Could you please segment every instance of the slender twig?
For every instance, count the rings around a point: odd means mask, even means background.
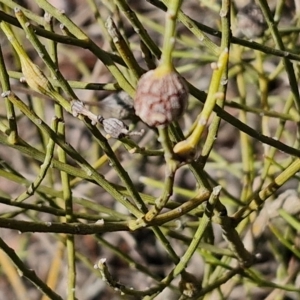
[[[222,99],[225,97],[224,92],[218,93],[222,77],[228,63],[228,48],[224,48],[219,58],[218,63],[214,65],[214,69],[206,101],[202,111],[198,116],[195,122],[196,126],[191,135],[187,139],[176,144],[173,150],[177,154],[184,156],[188,156],[192,152],[194,152],[206,127],[207,127],[209,119],[212,113],[218,99]]]
[[[264,15],[265,20],[267,23],[269,28],[277,47],[282,51],[284,52],[286,50],[278,29],[272,16],[272,13],[266,0],[258,0],[258,2]],[[289,81],[289,82],[294,98],[295,105],[299,112],[300,108],[300,96],[298,86],[298,82],[296,78],[294,68],[289,58],[284,56],[283,59]]]
[[[166,283],[167,286],[172,280],[174,278],[178,275],[182,273],[185,269],[187,265],[197,248],[203,236],[207,226],[210,221],[213,214],[214,207],[216,200],[219,195],[221,188],[219,187],[215,187],[206,205],[205,211],[203,217],[199,221],[199,225],[189,246],[182,257],[181,257],[180,261],[172,271],[164,278],[162,282]]]
[[[92,221],[98,221],[100,216],[103,220],[110,219],[104,216],[106,215],[111,216],[115,220],[127,220],[130,218],[123,214],[119,213],[112,209],[106,207],[100,204],[97,204],[90,200],[84,199],[85,198],[74,197],[75,203],[95,212],[95,215],[88,213],[74,212],[73,216],[78,219],[84,219]],[[51,214],[55,216],[65,216],[65,211],[62,209],[48,206],[40,204],[32,204],[13,201],[12,199],[4,197],[0,198],[0,203],[15,207],[23,208],[27,210],[32,210],[46,213]],[[18,184],[27,186],[30,185],[30,181],[22,177],[0,169],[0,176]],[[37,188],[37,194],[48,195],[54,198],[62,198],[63,196],[61,191],[56,190],[51,187],[40,185]]]
[[[16,144],[18,139],[18,131],[16,119],[16,116],[14,108],[11,102],[7,99],[5,99],[5,103],[9,128],[10,129],[9,140],[12,144]],[[10,90],[10,86],[9,79],[4,60],[2,50],[0,45],[0,79],[1,83],[2,91],[5,91]]]
[[[236,255],[240,263],[243,267],[248,268],[255,262],[255,256],[249,253],[246,249],[234,225],[234,219],[227,216],[227,212],[225,207],[220,202],[215,205],[217,211],[214,218],[214,222],[220,224],[222,228],[224,236],[228,242],[229,247]]]
[[[66,235],[66,244],[68,268],[67,291],[67,300],[76,300],[76,273],[75,242],[74,235]],[[76,95],[58,70],[58,60],[57,45],[54,41],[50,41],[48,47],[49,53],[44,59],[51,71],[53,79],[57,78],[66,92],[68,92],[72,97],[76,97]],[[73,221],[73,196],[70,183],[70,178],[67,172],[60,171],[62,190],[62,198],[64,203],[65,217],[62,219],[69,223]],[[55,114],[60,121],[58,125],[58,134],[66,141],[66,133],[64,119],[63,108],[59,104],[55,104]],[[67,161],[67,156],[65,151],[60,146],[57,151],[59,161],[66,163]],[[46,24],[46,29],[53,32],[53,19],[47,14],[45,14]],[[46,52],[40,48],[40,44],[36,36],[31,33],[32,40],[35,42],[36,47],[39,51]],[[21,25],[22,21],[20,21]],[[58,87],[57,90],[59,92]]]
[[[249,41],[235,37],[232,37],[232,43],[247,47],[251,49],[260,51],[267,54],[279,57],[286,57],[292,60],[300,61],[300,55],[298,55],[289,51],[283,51],[263,45],[253,41]],[[61,35],[57,34],[53,34],[45,30],[38,26],[33,27],[37,34],[43,37],[62,43],[90,49],[91,51],[89,41],[75,38],[68,37]],[[207,26],[191,18],[188,18],[194,21],[197,27],[204,32],[217,37],[221,38],[221,32],[213,28]],[[16,19],[9,15],[1,11],[0,12],[0,20],[3,20],[15,26],[21,27],[20,26]],[[102,50],[106,55],[112,59],[112,61],[116,62],[124,66],[124,63],[120,57],[104,51]],[[15,3],[5,0],[5,2],[9,2],[12,9],[18,6]],[[166,10],[166,6],[162,7],[156,1],[155,6],[161,9]],[[19,6],[22,11],[23,7]],[[295,29],[296,33],[299,29]],[[159,56],[161,54],[159,51]]]
[[[89,49],[102,61],[112,74],[118,82],[121,88],[126,91],[129,95],[133,96],[134,91],[133,88],[114,63],[109,55],[93,42],[83,31],[70,20],[67,16],[63,14],[57,9],[48,2],[44,0],[36,0],[36,3],[43,9],[51,15],[54,15],[77,39],[86,41]]]
[[[243,39],[235,37],[232,37],[231,41],[233,44],[237,44],[251,49],[260,51],[267,54],[274,56],[283,57],[285,57],[292,60],[296,60],[298,61],[300,60],[300,56],[296,54],[289,51],[283,51],[263,45],[253,41],[250,41]],[[222,32],[213,28],[207,26],[198,21],[195,20],[187,16],[187,20],[193,22],[193,25],[197,26],[198,29],[213,36],[221,38],[222,36]],[[167,9],[166,6],[162,5],[162,3],[156,0],[146,0],[155,6],[156,7],[164,11],[168,10]]]
[[[17,107],[38,127],[43,131],[48,134],[51,139],[54,139],[57,144],[66,151],[66,153],[75,159],[87,173],[88,175],[93,177],[95,181],[96,181],[106,189],[109,190],[112,195],[122,203],[125,207],[130,208],[129,211],[139,217],[143,214],[133,205],[118,192],[114,187],[110,186],[100,174],[81,156],[78,153],[71,145],[65,143],[63,139],[59,136],[54,133],[38,116],[36,116],[34,112],[29,110],[29,109],[21,100],[11,93],[8,96],[11,102]]]
[[[75,242],[74,235],[67,235],[66,238],[67,257],[68,265],[68,281],[67,300],[75,300],[76,296],[76,288],[75,290],[76,282],[76,269],[75,246]],[[62,184],[63,198],[65,205],[65,214],[66,212],[65,218],[67,223],[73,222],[73,198],[71,189],[70,184],[70,179],[68,174],[64,172],[61,172],[61,180]],[[58,156],[59,160],[65,163],[67,159],[66,154],[62,148],[58,148]],[[59,131],[65,139],[65,127],[63,123],[60,123]]]
[[[143,42],[152,53],[159,59],[161,55],[161,51],[160,50],[153,40],[152,40],[142,24],[139,20],[134,12],[130,8],[125,0],[114,0],[114,1],[119,8],[121,12],[125,15],[129,22],[132,24],[133,28],[140,37]]]
[[[121,89],[117,83],[94,83],[78,81],[74,81],[68,80],[68,85],[73,89],[95,90],[96,90],[117,91]],[[23,76],[23,74],[19,72],[13,71],[8,71],[9,77],[12,78],[17,79],[21,79]],[[60,87],[60,83],[56,80],[54,80],[51,78],[49,78],[50,83],[55,87]]]
[[[16,197],[15,201],[18,202],[22,202],[26,200],[26,199],[34,194],[43,181],[46,176],[48,171],[51,166],[52,161],[54,153],[55,142],[51,139],[49,139],[48,143],[46,148],[45,159],[41,166],[40,165],[39,173],[36,178],[29,186],[26,191],[25,191],[17,197]],[[51,129],[55,132],[57,132],[58,124],[59,120],[55,117],[52,122]]]
[[[298,158],[288,167],[273,180],[267,187],[263,189],[251,196],[250,200],[246,206],[241,208],[241,209],[234,214],[234,218],[239,222],[240,221],[247,216],[253,211],[259,209],[266,199],[269,197],[276,191],[286,182],[296,174],[300,169],[300,159]]]
[[[168,130],[165,126],[164,128],[159,128],[159,138],[165,152],[166,168],[165,173],[165,177],[164,188],[161,196],[155,201],[155,205],[149,210],[145,216],[146,222],[150,222],[154,217],[158,215],[160,211],[164,208],[173,193],[173,189],[175,174],[178,166],[178,162],[173,158],[173,153],[171,143],[169,139]]]
[[[105,25],[109,34],[110,35],[115,46],[118,52],[123,59],[126,64],[136,80],[142,75],[143,71],[137,62],[124,38],[123,37],[111,17],[108,17],[107,21],[106,21]]]
[[[231,32],[230,25],[231,25],[230,21],[231,11],[231,0],[223,0],[221,9],[220,13],[222,25],[222,31],[221,50],[228,49],[228,52],[230,52]],[[208,134],[202,150],[200,160],[202,165],[204,166],[214,145],[219,128],[221,120],[220,116],[214,116],[213,120],[210,126]],[[228,78],[228,66],[229,60],[227,60],[227,64],[225,66],[221,81],[219,91],[225,96],[218,98],[216,104],[223,108],[225,102],[227,90]]]
[[[25,265],[12,248],[10,248],[0,237],[0,247],[8,256],[13,262],[18,269],[20,273],[24,277],[28,279],[30,281],[39,289],[46,295],[51,299],[56,300],[60,300],[64,299],[62,298],[51,289],[38,277],[34,271],[26,267]],[[7,218],[6,221],[7,223]]]
[[[100,219],[100,221],[92,224],[76,223],[47,222],[25,221],[4,218],[0,218],[0,227],[10,229],[16,230],[20,232],[36,232],[53,233],[57,233],[77,235],[92,235],[92,234],[122,231],[128,231],[130,230],[125,221],[112,223],[113,222],[106,222]]]

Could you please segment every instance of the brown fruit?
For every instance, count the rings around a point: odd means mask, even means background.
[[[180,75],[172,69],[162,66],[154,70],[150,70],[141,77],[138,83],[135,97],[134,106],[136,115],[140,117],[141,120],[151,127],[155,126],[165,126],[179,118],[184,112],[187,106],[188,100],[188,89],[184,81]]]

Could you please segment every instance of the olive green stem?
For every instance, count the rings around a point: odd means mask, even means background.
[[[253,175],[253,151],[252,147],[251,142],[248,135],[241,131],[240,136],[241,146],[241,150],[243,169],[243,175],[242,177],[243,187],[240,198],[243,203],[252,192]],[[244,104],[246,100],[246,86],[244,80],[243,73],[237,75],[237,82],[238,88],[240,95],[241,100],[240,101]],[[247,123],[247,119],[246,112],[242,110],[239,113],[241,122]]]
[[[67,292],[67,300],[76,300],[76,271],[75,242],[74,235],[66,235],[67,263],[68,267]],[[33,41],[37,41],[33,44],[37,45],[36,49],[47,53],[43,60],[48,64],[51,71],[53,79],[58,77],[58,81],[62,82],[62,86],[72,97],[76,97],[76,95],[58,70],[58,65],[57,44],[53,41],[49,41],[49,54],[41,49],[39,41],[33,33],[31,36]],[[66,223],[71,223],[73,220],[73,198],[69,174],[62,171],[60,173],[64,206],[65,214],[65,218]],[[55,104],[55,111],[56,115],[61,121],[58,125],[58,133],[66,142],[66,136],[63,109],[59,104]],[[67,161],[67,156],[65,151],[60,147],[58,147],[57,152],[59,161],[66,163]],[[49,14],[45,14],[45,18],[47,22],[45,22],[45,28],[53,32],[53,20]]]
[[[275,22],[273,18],[272,13],[266,0],[257,0],[261,8],[264,18],[267,23],[269,28],[277,47],[278,48],[282,51],[286,51],[285,47],[283,42],[279,31]],[[298,82],[296,78],[294,69],[293,65],[289,59],[290,58],[284,57],[283,59],[290,85],[294,98],[295,105],[298,111],[300,111],[300,96],[298,86]]]
[[[125,0],[114,0],[114,1],[120,10],[126,17],[130,23],[131,23],[133,28],[137,34],[150,51],[154,54],[157,59],[159,59],[161,55],[161,51],[155,43],[151,38],[140,21],[137,17],[136,15],[131,9]]]
[[[119,176],[123,183],[127,189],[135,204],[135,206],[138,210],[140,215],[145,212],[146,214],[147,208],[145,204],[139,194],[131,179],[126,171],[111,148],[107,140],[96,128],[89,123],[86,123],[86,126],[95,137],[97,141],[109,159],[111,165],[115,170]]]
[[[2,249],[12,261],[19,271],[22,276],[26,278],[31,282],[43,293],[49,297],[49,299],[57,300],[61,300],[64,299],[57,294],[45,284],[45,282],[38,277],[34,271],[26,267],[26,266],[18,256],[14,250],[6,244],[2,238],[0,238],[0,249]],[[6,221],[7,223],[7,219],[5,219]]]
[[[165,178],[164,189],[161,197],[160,197],[155,201],[155,205],[149,210],[145,216],[145,222],[151,222],[159,213],[165,206],[168,201],[173,193],[173,189],[175,174],[178,166],[178,162],[174,158],[171,142],[169,137],[168,128],[164,126],[158,128],[159,132],[159,140],[161,143],[164,150],[165,154],[164,154],[166,162]]]
[[[88,3],[94,15],[96,20],[100,27],[101,31],[104,36],[104,40],[109,42],[110,45],[112,50],[114,51],[115,50],[115,46],[106,28],[104,19],[103,18],[100,14],[100,11],[101,9],[98,4],[95,0],[87,0]]]
[[[32,63],[27,54],[15,37],[13,33],[7,24],[2,21],[0,25],[6,35],[8,39],[13,46],[17,53],[19,57],[21,62],[22,72],[29,86],[34,90],[41,93],[46,95],[58,101],[60,105],[62,105],[68,112],[72,113],[71,105],[70,102],[65,99],[60,95],[56,92],[50,83],[45,76],[41,71],[36,65]]]
[[[165,27],[164,40],[163,45],[162,56],[160,64],[165,66],[169,68],[172,68],[173,64],[172,63],[172,53],[175,45],[176,27],[177,16],[181,6],[182,0],[174,0],[169,3],[167,13],[166,11],[165,20]]]
[[[55,143],[52,139],[49,139],[46,149],[45,157],[44,161],[40,167],[38,176],[36,178],[29,186],[26,191],[25,191],[21,194],[14,200],[17,202],[22,202],[24,201],[34,194],[37,190],[46,176],[48,171],[51,166],[52,160],[54,155],[54,151]],[[52,121],[51,129],[55,132],[57,133],[58,125],[58,119],[54,118]]]
[[[156,188],[163,189],[164,185],[164,184],[162,181],[154,179],[149,177],[143,176],[142,175],[139,179],[140,182],[147,186],[153,187]],[[176,186],[173,187],[175,193],[181,196],[189,198],[194,197],[196,194],[196,192],[194,191]]]
[[[144,156],[163,156],[164,154],[163,150],[157,149],[150,149],[142,147],[141,147],[132,140],[128,138],[122,138],[122,143],[131,154],[141,154]]]
[[[43,121],[20,100],[13,94],[11,92],[8,96],[10,101],[17,107],[21,110],[23,114],[27,116],[33,123],[43,131],[61,147],[63,148],[66,153],[75,159],[82,168],[90,176],[97,182],[117,199],[127,208],[128,208],[131,213],[138,217],[142,216],[142,213],[135,206],[130,203],[126,197],[126,199],[112,186],[108,182],[81,156],[78,153],[71,145],[65,143],[65,142],[61,137],[56,135]]]
[[[233,217],[235,218],[237,222],[239,222],[246,217],[252,212],[259,209],[266,199],[272,195],[275,192],[285,183],[296,174],[296,173],[300,171],[300,160],[298,157],[295,161],[280,174],[266,187],[253,195],[251,198],[251,200],[247,205],[236,212]]]
[[[46,51],[44,46],[39,40],[34,32],[34,31],[31,25],[26,18],[24,14],[21,10],[17,9],[15,9],[15,14],[23,29],[26,34],[26,36],[34,47],[39,55],[47,66],[51,72],[52,77],[57,79],[58,83],[59,83],[61,88],[70,96],[75,99],[77,98],[71,87],[69,86],[67,82],[64,78],[54,62],[54,56],[52,59],[50,56],[47,51]],[[47,18],[52,18],[49,16],[47,16]],[[47,22],[46,25],[47,27]]]
[[[134,93],[134,90],[132,86],[123,75],[121,71],[117,67],[114,63],[110,56],[92,41],[82,30],[71,21],[68,17],[53,6],[48,2],[44,0],[36,0],[36,3],[43,9],[51,15],[58,19],[76,38],[80,40],[85,41],[87,48],[91,51],[102,61],[112,74],[118,82],[121,88],[127,92],[132,97]]]
[[[227,216],[227,210],[218,199],[218,201],[215,206],[216,211],[213,220],[216,223],[221,225],[223,232],[224,236],[228,242],[229,249],[230,248],[234,254],[235,252],[239,262],[243,267],[248,268],[255,262],[255,257],[246,250],[244,245],[235,227],[235,220]]]
[[[220,286],[227,282],[235,276],[243,271],[243,267],[238,267],[234,269],[223,273],[224,274],[212,282],[210,282],[210,284],[202,288],[202,290],[196,295],[199,297],[203,296],[207,294],[215,289],[222,287]]]
[[[14,108],[12,104],[9,100],[10,99],[5,99],[5,102],[7,118],[10,131],[9,136],[9,140],[12,144],[16,144],[18,140],[18,129],[16,120],[16,116]],[[0,79],[2,90],[3,92],[11,90],[10,89],[10,84],[9,79],[4,60],[2,50],[0,44]]]
[[[73,215],[76,218],[80,219],[84,219],[92,221],[98,221],[100,216],[104,219],[114,218],[112,219],[116,220],[128,220],[129,216],[119,213],[112,209],[106,207],[98,203],[94,203],[93,201],[82,198],[74,197],[75,203],[86,209],[96,212],[94,214],[88,213],[79,213],[74,212]],[[35,211],[47,213],[56,216],[65,216],[66,212],[60,208],[56,208],[38,204],[38,205],[19,202],[14,201],[9,198],[5,197],[6,198],[1,198],[0,202],[6,205],[22,208]],[[0,169],[0,176],[8,180],[23,186],[27,186],[31,184],[31,182],[22,177]],[[49,196],[55,198],[63,198],[62,192],[47,186],[41,184],[37,188],[37,193]],[[105,215],[110,217],[105,218]]]
[[[75,300],[76,298],[75,294],[76,288],[75,290],[76,284],[76,269],[75,246],[75,242],[74,235],[66,235],[67,260],[68,262],[68,280],[67,300]],[[65,211],[66,215],[65,218],[67,223],[71,223],[73,220],[73,198],[71,189],[70,184],[70,179],[68,174],[64,172],[61,172],[61,181],[62,185],[63,199],[65,206]],[[58,150],[58,158],[61,162],[66,163],[67,158],[66,153],[63,149],[59,147]],[[65,139],[65,127],[61,121],[59,131]]]
[[[219,55],[220,51],[219,47],[206,36],[202,31],[200,26],[198,26],[198,23],[179,10],[178,15],[178,20],[184,24],[188,30],[190,30],[197,39],[215,55]],[[147,0],[151,3],[157,7],[158,7],[164,11],[167,11],[167,7],[173,3],[173,0],[164,0],[160,1],[156,0]],[[205,27],[209,30],[211,28],[207,27]]]
[[[145,62],[149,70],[155,69],[156,67],[155,57],[153,56],[151,52],[148,48],[144,43],[142,40],[140,43],[141,52],[142,51]]]
[[[278,284],[273,282],[275,281],[268,281],[263,278],[262,275],[260,277],[258,273],[251,269],[246,269],[248,270],[243,270],[242,275],[254,281],[261,286],[269,287],[277,289],[279,289],[282,291],[290,291],[295,292],[299,294],[299,289],[297,286],[295,287],[291,285],[285,284]],[[275,292],[276,292],[276,298],[279,294],[278,291],[274,290],[272,291]],[[295,251],[295,247],[293,245],[294,251],[292,252],[297,252],[299,251]],[[292,275],[290,274],[289,274],[286,279],[290,277]],[[298,253],[295,255],[298,256]],[[267,299],[269,298],[268,296]]]
[[[278,241],[282,244],[293,253],[296,257],[300,258],[300,252],[294,245],[294,243],[287,240],[285,235],[281,233],[282,228],[278,225],[273,224],[270,222],[269,221],[268,227],[274,235]]]
[[[219,196],[221,190],[221,186],[214,188],[210,196],[205,209],[203,216],[199,221],[199,225],[189,246],[182,257],[181,257],[180,261],[172,271],[168,275],[161,281],[167,285],[173,280],[173,279],[184,271],[197,248],[205,232],[206,228],[211,220],[213,213],[216,200]]]
[[[109,232],[126,231],[130,230],[127,225],[127,221],[117,222],[103,222],[100,224],[95,223],[91,224],[86,224],[78,222],[69,223],[55,222],[34,222],[10,219],[8,223],[7,218],[0,217],[0,224],[1,228],[5,228],[14,230],[18,230],[20,232],[32,232],[57,233],[77,235],[89,235],[105,233]]]
[[[121,34],[111,17],[108,17],[107,21],[106,21],[105,25],[109,34],[110,35],[115,46],[118,52],[123,59],[129,69],[133,75],[135,79],[136,82],[141,75],[142,75],[143,71],[137,62],[132,52],[127,43]]]
[[[154,218],[150,224],[161,225],[173,220],[177,220],[182,216],[187,214],[196,208],[207,200],[209,196],[209,192],[205,191],[204,192],[200,191],[199,191],[197,195],[179,206],[167,212],[159,214],[159,215]]]
[[[225,106],[234,108],[255,114],[259,116],[263,116],[262,115],[282,120],[283,121],[290,121],[299,122],[300,120],[300,116],[296,114],[291,111],[288,113],[284,112],[286,111],[284,108],[282,112],[273,111],[270,107],[270,111],[262,108],[249,106],[241,103],[238,103],[234,101],[225,101]]]
[[[117,83],[92,83],[88,82],[76,81],[68,80],[68,85],[73,89],[96,90],[117,91],[121,89]],[[8,71],[9,78],[20,79],[24,76],[21,72],[12,71]],[[49,78],[49,80],[53,87],[61,87],[60,83],[55,79]],[[93,105],[97,105],[97,103],[93,103]]]

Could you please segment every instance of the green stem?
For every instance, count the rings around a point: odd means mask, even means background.
[[[234,254],[235,252],[239,262],[243,267],[248,268],[255,262],[255,257],[247,251],[238,233],[235,228],[234,219],[227,216],[227,211],[226,209],[219,200],[216,204],[216,213],[213,221],[221,225],[224,236],[228,242],[229,249],[230,248]]]
[[[300,171],[300,159],[298,158],[288,167],[280,174],[265,188],[256,193],[251,197],[251,201],[246,206],[242,208],[234,214],[234,218],[235,218],[237,222],[239,222],[246,217],[252,212],[260,208],[264,201],[280,188],[280,187],[296,174],[296,173]]]
[[[231,31],[230,26],[231,4],[231,0],[223,0],[221,9],[220,13],[221,19],[222,31],[221,50],[228,49],[228,53],[230,51]],[[200,157],[201,165],[204,167],[215,142],[218,132],[221,121],[221,118],[218,116],[214,116],[212,123],[209,127],[209,131],[201,153],[201,159]],[[224,96],[217,100],[216,104],[223,109],[226,97],[227,90],[228,76],[228,67],[229,59],[228,59],[224,69],[220,86],[219,90]]]
[[[178,166],[178,162],[174,160],[173,155],[172,145],[169,137],[168,128],[166,127],[159,127],[159,139],[161,143],[164,150],[164,154],[166,162],[165,181],[164,185],[164,189],[161,197],[160,197],[155,201],[155,205],[149,210],[145,216],[145,222],[149,222],[154,219],[165,206],[173,193],[173,189],[175,173]]]
[[[300,153],[299,149],[294,148],[284,143],[270,137],[264,135],[239,120],[223,109],[217,105],[215,105],[214,110],[219,117],[233,126],[246,133],[250,136],[256,140],[260,141],[261,143],[269,145],[285,153],[295,156],[299,157]],[[189,90],[192,95],[202,102],[206,102],[205,101],[206,94],[202,91],[196,89],[193,85],[189,84]]]
[[[123,220],[124,221],[129,219],[130,217],[126,215],[119,213],[112,209],[106,207],[98,203],[97,204],[91,200],[89,200],[82,198],[74,197],[73,199],[75,203],[86,210],[93,211],[95,214],[87,213],[73,212],[74,217],[79,219],[83,219],[92,221],[96,222],[100,218],[107,220],[113,219],[119,221]],[[14,207],[24,208],[24,209],[51,214],[54,216],[65,216],[65,210],[44,205],[40,203],[36,204],[31,204],[27,203],[17,202],[13,200],[8,197],[4,197],[0,199],[0,203]],[[27,186],[32,183],[28,180],[27,180],[19,175],[12,174],[12,172],[5,171],[0,169],[0,177],[6,178],[8,180],[23,186]],[[47,195],[52,198],[57,198],[59,199],[63,198],[62,191],[55,190],[53,187],[49,187],[44,185],[39,185],[37,188],[37,193],[40,195]]]
[[[26,278],[36,286],[41,292],[49,297],[49,299],[57,300],[61,300],[63,299],[45,284],[44,281],[39,278],[34,271],[26,267],[25,265],[12,248],[11,248],[5,243],[3,239],[0,238],[0,248],[5,252],[15,265],[18,269],[21,275],[22,276]],[[5,219],[6,221],[7,223],[7,219]]]
[[[264,18],[268,25],[271,33],[276,44],[277,48],[278,48],[282,51],[286,51],[286,50],[276,23],[275,23],[273,18],[272,13],[266,0],[257,0],[261,8]],[[283,60],[286,70],[288,76],[289,82],[294,98],[295,105],[298,111],[300,111],[300,96],[298,86],[298,82],[296,78],[294,69],[293,65],[289,59],[288,57],[284,56]]]
[[[57,66],[54,62],[55,57],[51,58],[49,54],[46,50],[44,46],[39,40],[36,35],[31,25],[26,18],[24,14],[21,10],[15,9],[15,14],[23,29],[26,34],[27,39],[29,40],[37,52],[51,72],[53,80],[57,80],[61,88],[70,96],[74,99],[77,98],[73,90],[69,85],[62,75]],[[44,25],[47,27],[49,24]]]
[[[36,3],[43,9],[62,23],[77,39],[85,41],[87,48],[91,51],[102,61],[112,74],[118,82],[121,88],[127,92],[132,97],[134,93],[134,89],[123,75],[121,71],[117,68],[110,56],[92,41],[84,32],[69,19],[66,15],[62,13],[48,2],[44,0],[36,0]]]
[[[209,39],[201,30],[205,31],[197,24],[199,23],[195,21],[186,15],[181,11],[179,11],[178,14],[178,20],[182,22],[186,27],[186,28],[192,32],[195,37],[215,55],[219,55],[220,51],[218,46]],[[154,0],[148,0],[150,3],[163,10],[163,11],[167,11],[167,7],[171,4],[172,6],[173,0],[164,0],[160,1]],[[209,32],[211,34],[210,28],[206,26],[205,27]],[[215,33],[217,31],[214,31],[214,35]]]
[[[175,44],[176,28],[176,24],[178,13],[179,12],[182,1],[183,0],[174,0],[169,3],[168,9],[166,13],[165,20],[165,27],[164,40],[163,45],[162,56],[160,64],[165,66],[169,68],[172,68],[173,64],[172,63],[172,52],[174,48]]]
[[[68,84],[72,89],[95,90],[96,90],[116,91],[120,90],[119,84],[115,83],[97,83],[77,81],[68,80]],[[8,71],[9,78],[20,79],[24,76],[21,72],[12,71]],[[53,87],[61,87],[60,83],[55,79],[55,80],[51,78],[48,78],[50,82]],[[15,89],[18,88],[16,85]],[[96,104],[94,103],[94,105],[98,105]],[[23,92],[25,91],[24,89]]]
[[[143,71],[137,62],[131,50],[123,37],[111,17],[108,17],[107,21],[106,21],[105,25],[109,34],[110,35],[115,46],[118,52],[122,58],[133,75],[136,82],[141,75],[142,75]]]
[[[182,257],[181,257],[180,261],[176,266],[169,274],[168,276],[164,278],[162,282],[168,285],[173,279],[184,271],[188,263],[192,257],[198,246],[205,232],[206,228],[211,220],[216,200],[219,196],[222,187],[216,187],[211,194],[206,206],[205,211],[203,216],[199,222],[199,225],[189,246]]]
[[[99,184],[115,198],[119,201],[132,213],[139,218],[143,215],[140,210],[135,207],[129,200],[122,195],[101,176],[71,145],[65,143],[65,142],[61,137],[57,135],[51,130],[46,123],[45,123],[32,111],[19,99],[12,93],[8,97],[11,102],[22,111],[23,114],[25,115],[42,131],[49,135],[49,137],[55,141],[67,154],[74,158],[84,171]],[[79,174],[75,172],[75,176]]]
[[[16,144],[18,140],[18,129],[16,120],[16,116],[14,108],[11,102],[7,99],[5,99],[5,102],[7,118],[10,131],[9,136],[9,140],[12,144]],[[10,86],[9,79],[4,60],[2,50],[0,45],[0,80],[3,93],[4,92],[11,90]]]
[[[114,1],[120,10],[126,17],[130,23],[131,23],[133,28],[137,34],[141,39],[143,42],[151,52],[155,55],[157,59],[159,59],[161,55],[161,51],[155,43],[151,38],[140,21],[139,20],[136,15],[127,4],[127,1],[123,0],[114,0]]]
[[[67,300],[75,300],[76,298],[75,294],[76,278],[76,269],[75,246],[75,242],[74,235],[67,234],[66,239],[67,257],[68,265],[68,285]],[[65,204],[66,222],[68,223],[72,222],[73,218],[73,198],[70,183],[69,175],[65,172],[61,172],[61,179],[63,195],[63,200]],[[66,163],[67,158],[65,152],[62,148],[58,148],[58,157],[61,162]],[[65,127],[63,123],[60,123],[59,131],[64,138],[65,135]]]
[[[183,156],[188,156],[192,152],[194,152],[206,127],[207,127],[209,119],[215,107],[216,103],[218,99],[222,99],[226,96],[222,93],[218,93],[222,77],[228,63],[229,49],[225,48],[221,54],[213,72],[211,82],[206,100],[203,109],[196,119],[196,127],[192,133],[187,139],[176,144],[173,150],[177,154]]]
[[[45,158],[44,162],[42,164],[39,169],[39,173],[35,180],[30,184],[26,191],[25,191],[21,194],[14,200],[17,202],[22,202],[24,201],[34,194],[39,187],[46,176],[48,171],[51,166],[54,153],[55,142],[51,139],[49,139],[46,149]],[[54,118],[52,122],[52,124],[51,129],[55,132],[57,132],[58,124],[58,119]]]

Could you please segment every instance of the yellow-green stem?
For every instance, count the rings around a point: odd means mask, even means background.
[[[172,52],[174,48],[175,42],[176,24],[178,13],[179,12],[182,1],[183,0],[173,0],[172,2],[171,0],[166,13],[165,22],[165,27],[164,40],[162,53],[161,64],[169,68],[172,68]]]

